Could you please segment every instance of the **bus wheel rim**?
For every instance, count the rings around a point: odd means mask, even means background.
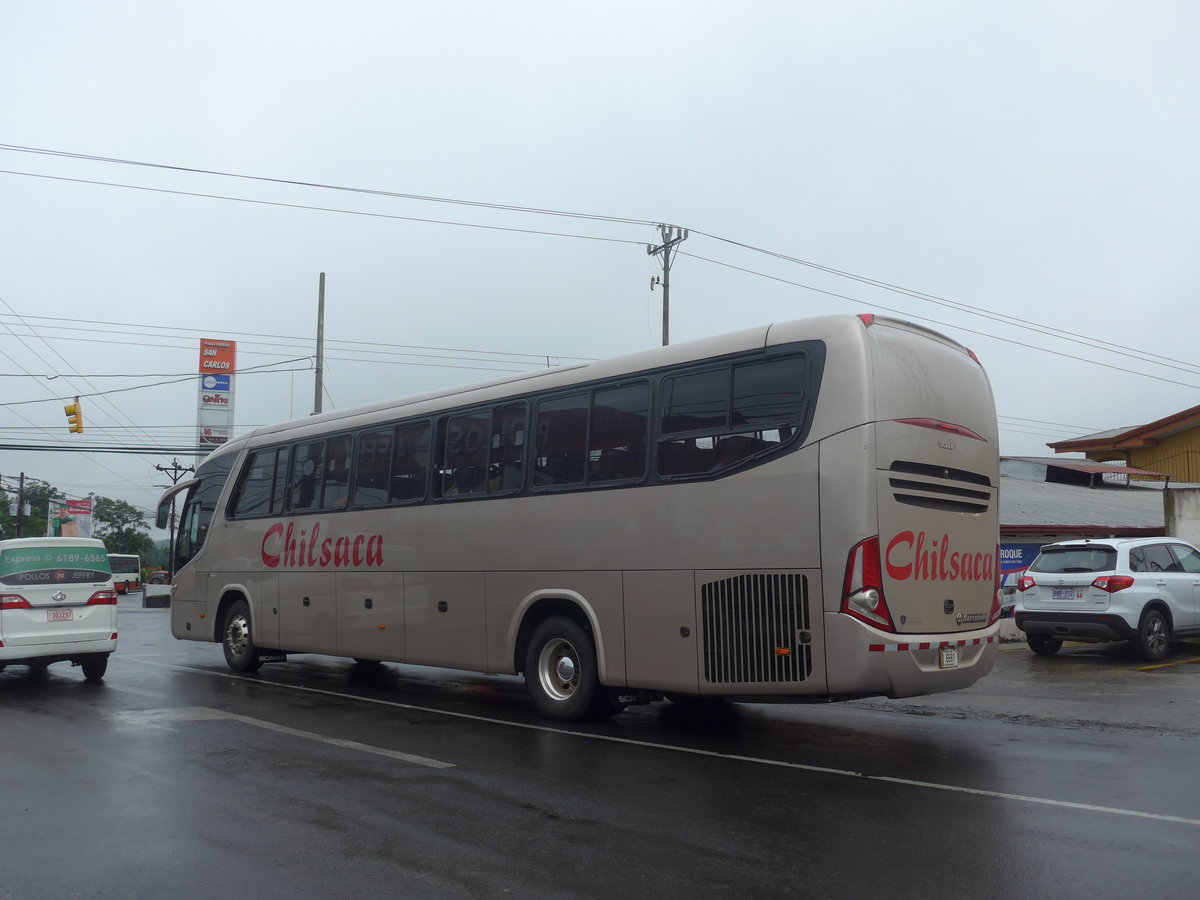
[[[241,655],[246,651],[248,638],[248,630],[246,620],[241,616],[236,616],[230,622],[227,631],[227,638],[231,651],[236,655]]]
[[[579,686],[579,668],[578,657],[573,646],[559,637],[545,644],[539,656],[538,673],[539,681],[546,694],[554,700],[562,702],[571,698]]]

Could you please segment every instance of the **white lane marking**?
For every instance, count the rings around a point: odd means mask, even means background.
[[[264,680],[259,677],[242,676],[232,672],[217,672],[192,666],[172,665],[139,660],[147,665],[221,677],[235,678],[257,684],[443,716],[515,728],[566,735],[605,742],[664,750],[693,755],[811,772],[1004,800],[1200,827],[1200,819],[1017,794],[888,776],[766,758],[762,758],[615,736],[589,733],[545,725],[516,722],[490,717],[439,709],[321,689]]]
[[[399,761],[434,768],[453,768],[453,763],[379,747],[354,741],[327,736],[209,707],[181,707],[146,710],[125,711],[112,716],[123,724],[147,724],[158,725],[164,722],[230,720],[290,736],[311,740],[344,749],[373,754]]]

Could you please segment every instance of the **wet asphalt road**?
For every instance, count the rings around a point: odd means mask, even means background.
[[[329,657],[302,655],[244,678],[227,671],[219,645],[174,641],[165,610],[140,610],[138,597],[121,599],[120,646],[101,685],[85,685],[80,671],[60,662],[39,679],[17,666],[0,673],[0,900],[79,897],[863,897],[1195,897],[1200,889],[1200,645],[1182,646],[1160,668],[1145,667],[1111,646],[1066,648],[1057,658],[1037,658],[1019,645],[1004,645],[994,674],[969,690],[916,700],[805,706],[733,705],[693,713],[667,703],[632,708],[609,722],[559,728],[535,717],[518,680],[390,665],[373,669]]]

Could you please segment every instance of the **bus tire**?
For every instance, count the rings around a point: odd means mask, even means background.
[[[525,661],[526,687],[538,711],[547,717],[560,721],[577,721],[596,714],[602,715],[608,695],[599,682],[594,643],[584,628],[572,619],[562,616],[553,616],[538,624],[532,634]]]
[[[109,654],[105,653],[99,654],[92,654],[82,658],[80,664],[86,681],[91,682],[96,682],[102,680],[106,672]]]
[[[222,633],[222,641],[225,658],[229,667],[237,672],[252,672],[261,667],[262,663],[251,632],[249,607],[245,599],[238,599],[232,603],[227,612]]]

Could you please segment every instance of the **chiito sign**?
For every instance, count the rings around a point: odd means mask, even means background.
[[[200,339],[197,417],[197,445],[201,453],[207,453],[228,441],[232,430],[234,413],[234,378],[236,371],[236,342],[217,339]]]

